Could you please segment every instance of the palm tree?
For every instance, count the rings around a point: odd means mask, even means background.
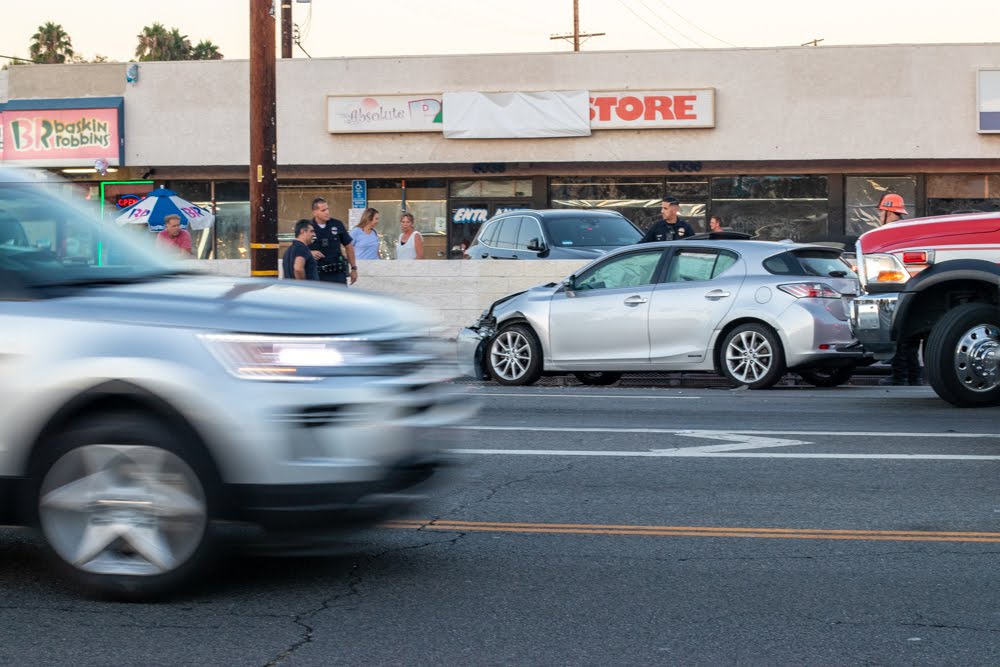
[[[38,32],[31,36],[32,42],[29,48],[30,55],[33,62],[50,64],[63,63],[74,56],[70,38],[61,25],[47,22],[43,25],[38,27]]]
[[[147,61],[170,60],[166,56],[169,47],[170,35],[161,23],[155,22],[150,26],[145,26],[137,37],[139,43],[134,54],[139,61]]]
[[[187,60],[191,59],[192,46],[187,36],[181,34],[177,28],[173,28],[169,34],[169,56],[164,60]]]
[[[216,60],[223,59],[223,54],[219,51],[219,47],[209,40],[202,40],[191,50],[191,59],[196,60]]]

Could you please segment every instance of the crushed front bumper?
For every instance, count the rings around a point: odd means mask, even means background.
[[[457,361],[459,373],[464,376],[472,377],[479,380],[489,379],[486,374],[484,360],[488,343],[493,334],[493,330],[478,326],[464,328],[459,334],[457,340]]]
[[[853,334],[866,350],[872,353],[876,359],[887,359],[892,357],[896,347],[892,332],[892,325],[899,296],[898,292],[858,296],[851,302],[850,323]]]

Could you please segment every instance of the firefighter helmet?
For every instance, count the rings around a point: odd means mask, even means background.
[[[877,209],[904,215],[908,213],[904,205],[903,199],[900,195],[891,193],[885,195],[882,199]]]

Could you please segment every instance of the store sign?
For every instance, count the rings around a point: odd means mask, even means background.
[[[590,129],[699,128],[715,127],[714,108],[715,92],[713,88],[701,89],[649,91],[590,92]]]
[[[401,96],[328,97],[328,132],[333,133],[412,132],[440,132],[442,128],[442,97],[437,95]]]
[[[145,198],[145,195],[131,194],[120,194],[115,199],[115,204],[118,209],[122,209],[130,207]]]
[[[978,71],[977,88],[977,120],[979,133],[1000,133],[1000,69],[986,69]]]
[[[466,207],[454,209],[452,217],[453,224],[475,224],[485,222],[489,217],[487,208],[483,207]]]
[[[498,93],[476,92],[447,92],[443,97],[447,113],[444,120],[443,132],[446,139],[502,139],[557,138],[589,136],[591,131],[587,116],[588,91],[571,90],[566,91],[506,92]]]
[[[97,159],[106,160],[109,165],[119,165],[121,129],[119,125],[119,110],[115,108],[19,109],[7,109],[2,116],[3,160],[27,165],[58,166],[92,166]]]

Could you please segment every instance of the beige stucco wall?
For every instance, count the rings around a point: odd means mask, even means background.
[[[437,262],[358,260],[359,280],[356,287],[366,290],[393,295],[425,307],[435,315],[445,334],[450,337],[456,336],[461,328],[473,323],[482,311],[494,301],[504,296],[536,285],[563,279],[587,262],[580,260],[546,260],[519,262],[473,261]],[[197,262],[198,269],[219,275],[249,276],[249,260],[218,260]]]
[[[125,91],[125,63],[80,63],[69,65],[21,65],[10,68],[9,99],[95,97],[122,96]]]
[[[493,161],[512,163],[698,160],[794,160],[995,158],[1000,147],[999,135],[980,135],[975,132],[976,69],[1000,64],[998,45],[905,45],[879,46],[567,53],[299,60],[278,61],[278,159],[281,164],[312,165],[442,164]],[[715,87],[717,126],[713,129],[599,131],[589,137],[533,140],[448,140],[435,133],[384,135],[330,135],[326,128],[326,95],[429,93],[465,90],[495,91],[581,89],[600,90],[690,88]],[[247,61],[141,63],[139,83],[125,87],[128,161],[148,165],[240,165],[248,163],[248,65]]]

